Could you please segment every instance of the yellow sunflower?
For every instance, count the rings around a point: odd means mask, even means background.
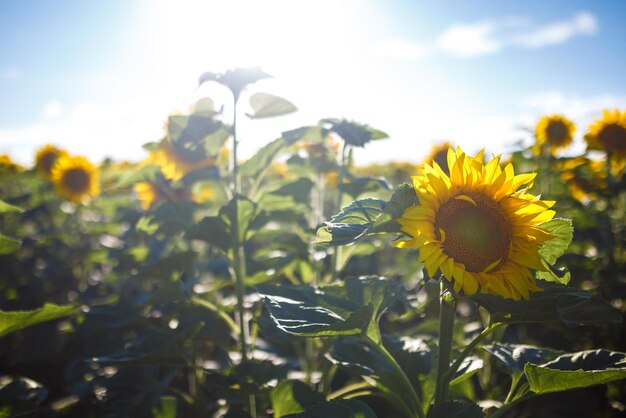
[[[535,134],[537,147],[534,147],[535,154],[541,153],[541,149],[548,148],[553,156],[559,150],[568,147],[572,142],[576,128],[574,123],[570,120],[563,116],[555,114],[544,116],[540,119],[535,129]]]
[[[22,171],[23,168],[18,164],[14,162],[8,154],[0,154],[0,173],[4,172],[9,173],[15,173],[21,171]]]
[[[143,210],[147,210],[158,201],[161,197],[161,193],[157,185],[147,182],[139,182],[134,185],[134,190],[141,207]]]
[[[434,144],[431,149],[430,154],[424,159],[423,164],[431,164],[435,162],[444,170],[448,170],[447,163],[447,154],[449,149],[453,148],[453,145],[449,141],[445,141],[440,143]]]
[[[77,203],[86,200],[87,198],[96,196],[100,193],[99,174],[98,169],[84,157],[78,156],[73,157],[65,155],[58,158],[51,170],[51,178],[59,195],[73,202]]]
[[[179,180],[187,174],[192,171],[203,168],[212,167],[216,165],[215,159],[210,158],[198,160],[192,160],[187,158],[178,151],[174,145],[167,140],[163,140],[158,149],[152,152],[146,162],[159,165],[164,176],[170,180]]]
[[[35,157],[35,164],[38,172],[45,178],[50,179],[51,177],[51,171],[53,166],[57,159],[63,156],[67,156],[67,152],[51,144],[47,144],[37,150]]]
[[[622,112],[616,108],[614,111],[604,110],[602,119],[598,119],[589,126],[589,130],[585,137],[588,150],[602,150],[610,153],[615,159],[620,160],[626,159],[626,111]]]
[[[398,220],[402,228],[412,239],[397,242],[398,247],[417,247],[428,272],[432,277],[439,268],[444,277],[453,283],[456,292],[471,295],[477,292],[496,294],[513,299],[528,298],[530,292],[541,290],[535,283],[531,269],[544,271],[538,251],[541,245],[553,237],[539,225],[551,219],[556,213],[549,209],[555,202],[543,201],[529,193],[535,174],[514,175],[514,170],[511,164],[502,169],[499,164],[500,156],[496,157],[487,164],[483,164],[483,150],[472,158],[459,149],[448,151],[447,158],[450,174],[445,173],[438,163],[427,164],[422,168],[423,175],[413,176],[414,188],[421,204],[407,208]]]

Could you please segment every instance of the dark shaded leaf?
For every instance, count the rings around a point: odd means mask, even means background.
[[[313,405],[325,401],[324,395],[315,391],[303,382],[296,380],[287,380],[282,382],[271,391],[270,397],[275,418],[279,418],[293,414],[304,412],[306,408]]]
[[[305,412],[294,415],[290,418],[376,418],[376,416],[369,406],[361,401],[355,400],[336,399],[331,401],[316,404],[309,407]]]
[[[375,221],[387,206],[387,202],[379,199],[366,198],[354,201],[342,209],[339,213],[335,215],[318,230],[315,243],[322,245],[331,245],[336,246],[349,244],[357,240]]]
[[[391,188],[390,184],[383,178],[363,177],[353,178],[347,183],[344,183],[338,186],[341,190],[355,199],[360,195],[367,192],[370,193],[382,190],[390,190]]]
[[[585,291],[570,287],[538,280],[536,284],[544,290],[531,294],[530,299],[517,301],[496,295],[478,293],[470,298],[488,310],[492,317],[493,322],[515,323],[524,322],[551,323],[562,323],[568,326],[579,325],[598,325],[608,323],[620,323],[622,319],[621,314],[602,298]]]
[[[334,132],[340,136],[347,144],[358,147],[362,147],[370,141],[388,138],[387,134],[381,131],[372,128],[367,125],[360,124],[355,122],[348,121],[344,119],[323,119],[321,122],[330,125],[329,131]]]
[[[481,408],[477,405],[469,401],[455,400],[448,400],[441,404],[434,406],[429,413],[427,418],[483,418],[485,415]]]

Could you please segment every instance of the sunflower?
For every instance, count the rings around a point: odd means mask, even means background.
[[[18,164],[14,162],[8,154],[0,154],[0,173],[6,172],[7,173],[14,173],[22,171],[23,168]]]
[[[51,178],[56,187],[58,193],[63,197],[73,202],[77,203],[85,200],[89,197],[97,196],[100,192],[99,177],[99,173],[96,167],[89,162],[86,158],[79,156],[70,157],[72,156],[63,155],[57,159],[51,170]]]
[[[563,116],[555,114],[555,115],[542,116],[535,128],[536,146],[534,148],[535,154],[539,154],[544,148],[548,147],[552,156],[559,150],[568,147],[572,142],[576,128],[574,123],[570,120]]]
[[[602,150],[608,152],[618,160],[626,160],[626,113],[616,109],[614,111],[604,110],[602,119],[595,120],[589,127],[589,131],[585,136],[588,150]]]
[[[147,210],[158,201],[161,197],[161,193],[157,185],[147,182],[139,182],[134,185],[134,190],[141,207],[143,210]]]
[[[51,171],[53,166],[57,159],[68,154],[66,151],[58,148],[51,144],[47,144],[37,150],[35,158],[35,164],[38,171],[44,178],[51,179]]]
[[[164,176],[170,180],[179,180],[187,174],[192,171],[203,168],[212,167],[216,165],[215,159],[209,158],[197,160],[193,160],[180,153],[172,143],[168,140],[163,140],[157,149],[150,154],[147,162],[159,165]]]
[[[513,299],[528,298],[530,292],[541,290],[535,283],[531,269],[545,271],[538,250],[543,243],[553,237],[539,225],[553,218],[555,212],[549,209],[555,202],[543,201],[529,193],[535,174],[514,175],[514,170],[511,164],[502,169],[499,164],[500,156],[496,157],[487,164],[483,164],[483,150],[472,158],[459,149],[448,151],[447,158],[450,174],[445,173],[438,163],[427,164],[422,168],[423,175],[413,176],[414,188],[421,204],[407,208],[398,220],[403,232],[409,234],[412,239],[396,242],[397,247],[417,247],[420,251],[420,261],[424,262],[429,275],[434,275],[439,268],[444,277],[453,283],[456,292],[471,295],[477,292],[496,294]]]
[[[444,170],[448,170],[447,163],[447,157],[448,149],[453,148],[452,144],[447,141],[435,144],[432,146],[430,154],[424,159],[423,164],[431,164],[435,162]]]

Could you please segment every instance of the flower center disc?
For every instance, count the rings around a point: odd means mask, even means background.
[[[466,200],[450,199],[439,208],[435,220],[435,230],[438,239],[442,239],[440,228],[445,234],[443,245],[444,253],[465,266],[466,271],[473,272],[481,272],[491,265],[499,260],[499,263],[490,271],[496,271],[507,261],[511,243],[511,229],[505,213],[498,203],[480,193],[473,192],[466,195],[474,201],[476,205]]]
[[[89,185],[90,179],[89,174],[82,169],[77,168],[68,170],[63,176],[62,182],[66,189],[74,193],[81,193],[89,189]]]
[[[607,150],[614,151],[622,151],[626,150],[626,128],[620,125],[616,124],[608,124],[602,128],[598,135],[598,140]]]
[[[546,129],[549,139],[553,144],[558,145],[562,145],[565,141],[567,137],[568,133],[567,128],[563,122],[558,120],[556,121],[550,121]]]

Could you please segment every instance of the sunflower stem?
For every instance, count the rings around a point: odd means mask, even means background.
[[[452,346],[452,340],[456,308],[456,300],[453,295],[449,292],[445,286],[443,276],[440,280],[440,317],[438,347],[438,360],[434,404],[437,405],[444,403],[447,399],[449,386],[449,382],[446,378],[450,366],[450,362]]]

